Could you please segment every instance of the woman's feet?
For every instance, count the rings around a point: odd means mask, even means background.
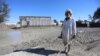
[[[70,44],[66,44],[68,45],[65,45],[65,50],[64,51],[67,56],[70,50]]]

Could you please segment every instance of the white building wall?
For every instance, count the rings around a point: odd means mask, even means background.
[[[29,21],[30,22],[29,25],[32,26],[46,26],[51,25],[52,21],[51,22],[51,17],[33,17],[35,16],[32,17],[28,16],[27,19],[29,19],[25,21]],[[24,21],[26,20],[23,19],[25,19],[24,16],[19,18],[22,18],[22,25],[26,25],[28,23]]]

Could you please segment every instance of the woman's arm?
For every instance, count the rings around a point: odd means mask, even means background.
[[[72,27],[72,34],[75,35],[76,35],[76,20],[75,22],[73,18]]]

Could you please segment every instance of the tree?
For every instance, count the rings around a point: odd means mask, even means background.
[[[83,22],[80,18],[77,22],[82,23]]]
[[[93,20],[100,19],[100,8],[96,8],[98,9],[94,12],[93,19]]]
[[[61,23],[63,23],[63,20],[60,20]]]
[[[89,15],[89,21],[90,19],[93,23],[93,18],[89,13],[88,17]]]
[[[55,22],[58,27],[58,22],[55,18],[54,22],[54,24]]]
[[[0,13],[0,23],[6,21],[8,17],[9,12],[9,8],[8,4],[4,2],[3,4],[2,2]]]

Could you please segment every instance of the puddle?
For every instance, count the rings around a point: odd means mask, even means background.
[[[21,31],[11,31],[7,33],[8,37],[7,38],[11,39],[11,40],[16,42],[21,40]]]
[[[15,30],[17,31],[13,31],[3,32],[0,33],[0,45],[1,43],[0,47],[1,46],[9,45],[9,44],[21,42],[22,38],[22,34],[21,31]]]

